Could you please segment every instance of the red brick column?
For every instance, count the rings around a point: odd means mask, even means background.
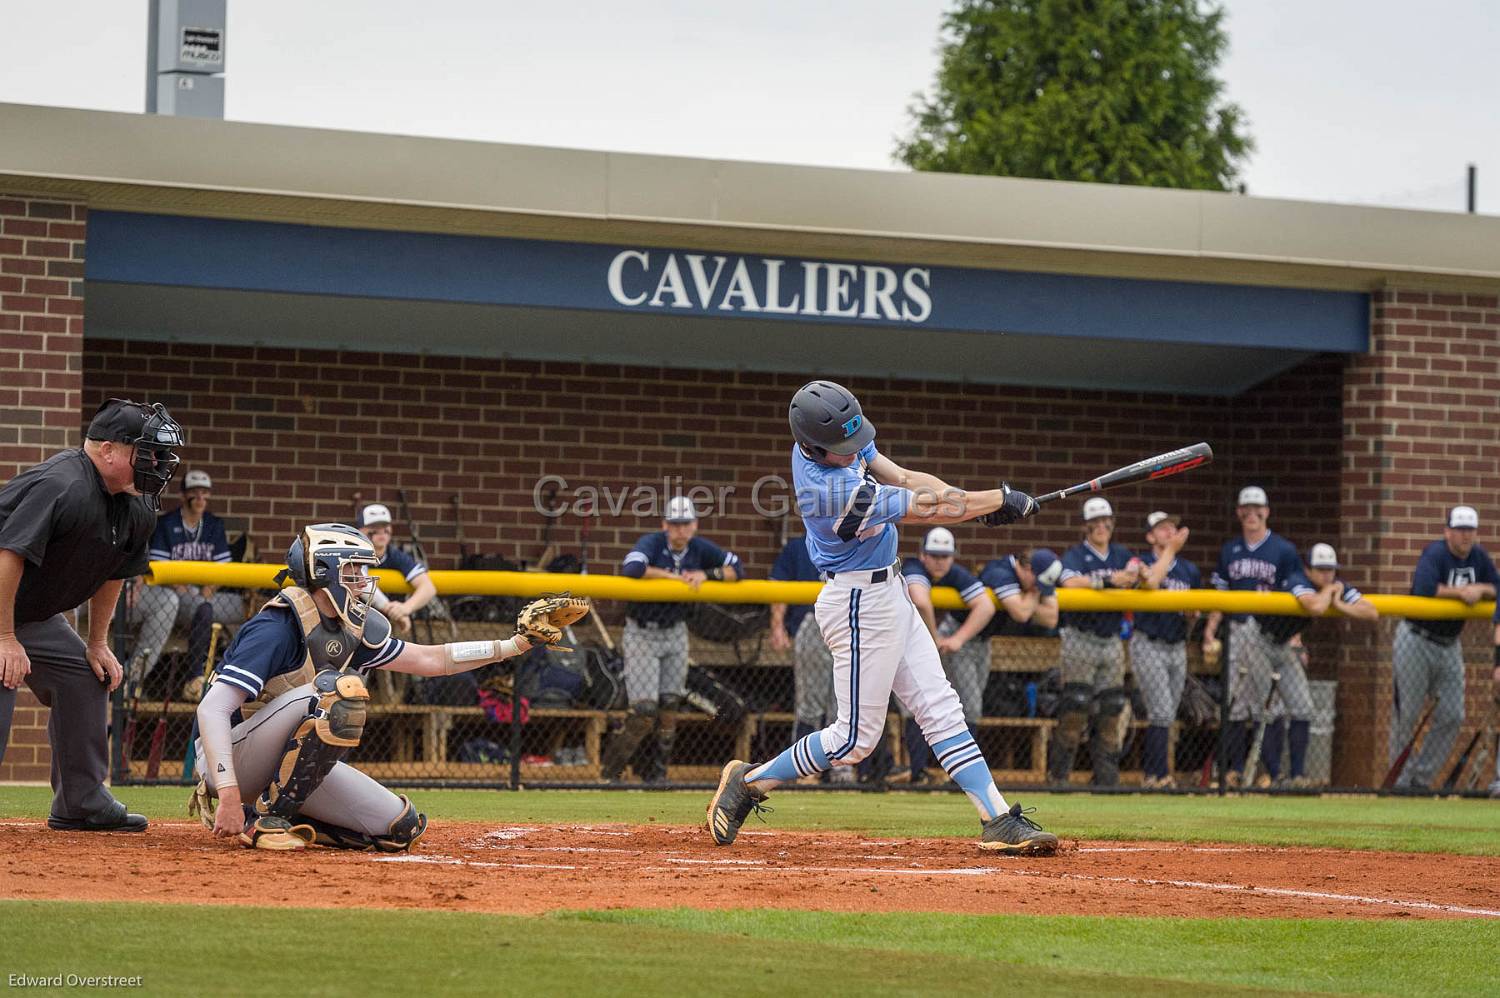
[[[83,281],[86,209],[81,203],[0,194],[0,484],[66,446],[76,445],[80,440],[83,333]],[[17,698],[9,745],[0,768],[0,780],[48,780],[51,761],[45,731],[48,712],[24,689]]]
[[[1341,547],[1354,584],[1379,592],[1406,592],[1420,549],[1440,535],[1446,508],[1459,503],[1475,506],[1481,516],[1481,541],[1494,553],[1500,550],[1500,350],[1500,301],[1494,296],[1386,289],[1372,297],[1372,341],[1369,355],[1351,358],[1344,377],[1344,434],[1341,485]],[[1342,648],[1334,779],[1339,784],[1367,784],[1379,780],[1386,767],[1391,698],[1390,623],[1375,631],[1350,627]],[[1466,630],[1469,722],[1459,744],[1483,717],[1490,694],[1490,626],[1473,622]]]

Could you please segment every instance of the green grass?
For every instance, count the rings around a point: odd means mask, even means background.
[[[1048,794],[1027,792],[1013,798],[1038,809],[1032,817],[1064,837],[1232,843],[1434,852],[1500,856],[1500,805],[1486,800],[1358,797],[1189,797],[1185,796]],[[410,795],[434,819],[535,823],[609,822],[691,824],[701,821],[707,794],[696,792],[561,791],[463,791],[415,790]],[[908,793],[872,794],[789,792],[775,795],[770,827],[779,829],[859,831],[888,836],[971,836],[978,827],[971,807],[961,795]],[[185,817],[186,788],[121,788],[118,796],[153,818]],[[39,787],[0,787],[0,818],[45,817],[51,792]]]
[[[141,976],[146,994],[509,994],[624,995],[657,993],[820,995],[1023,993],[1038,996],[1097,993],[1152,996],[1305,992],[1428,996],[1484,993],[1496,989],[1493,954],[1500,943],[1500,925],[1462,921],[1392,923],[827,913],[648,911],[574,912],[539,918],[428,911],[350,911],[14,901],[0,901],[1,964],[6,973]]]

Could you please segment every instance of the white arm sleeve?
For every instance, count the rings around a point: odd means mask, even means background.
[[[248,698],[245,692],[229,683],[217,682],[210,685],[196,712],[204,759],[204,772],[209,775],[209,781],[215,790],[238,785],[232,757],[232,733],[231,716]]]

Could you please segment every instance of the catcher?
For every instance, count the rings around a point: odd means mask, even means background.
[[[373,546],[358,530],[339,523],[308,525],[291,545],[279,581],[292,581],[242,628],[216,668],[197,711],[196,769],[199,780],[189,807],[215,834],[261,850],[298,850],[314,843],[339,848],[396,852],[412,849],[429,823],[405,796],[398,796],[341,760],[360,741],[369,697],[365,677],[376,667],[422,676],[442,676],[470,670],[560,640],[562,629],[588,613],[585,601],[561,595],[536,600],[521,610],[514,638],[420,646],[392,637],[390,621],[369,606],[376,587],[368,569],[377,562]]]

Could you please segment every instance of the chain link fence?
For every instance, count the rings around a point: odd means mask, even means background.
[[[572,650],[545,649],[457,676],[423,679],[377,669],[371,679],[372,700],[362,740],[347,760],[380,781],[400,785],[548,786],[709,787],[729,759],[768,760],[802,734],[832,722],[836,710],[829,653],[809,612],[785,638],[772,633],[767,605],[693,603],[683,623],[654,629],[630,623],[622,602],[602,601],[567,637]],[[1112,637],[1019,625],[999,613],[993,628],[942,659],[999,785],[1194,791],[1249,789],[1312,791],[1329,786],[1339,727],[1336,703],[1337,624],[1304,646],[1266,615],[1224,621],[1221,652],[1204,657],[1202,618],[1192,622],[1183,641],[1162,642],[1132,629],[1132,614]],[[194,713],[210,664],[223,656],[238,628],[274,591],[130,586],[117,614],[116,630],[128,678],[117,695],[116,781],[178,782],[191,772]],[[1394,788],[1484,792],[1495,775],[1494,716],[1463,717],[1466,660],[1484,649],[1436,640],[1419,622],[1381,620],[1375,643],[1389,654],[1395,679],[1389,763],[1415,740]],[[810,779],[821,786],[869,789],[940,788],[948,783],[912,722],[893,698],[881,748],[857,766]],[[522,597],[450,595],[415,615],[407,639],[425,643],[508,638]]]

